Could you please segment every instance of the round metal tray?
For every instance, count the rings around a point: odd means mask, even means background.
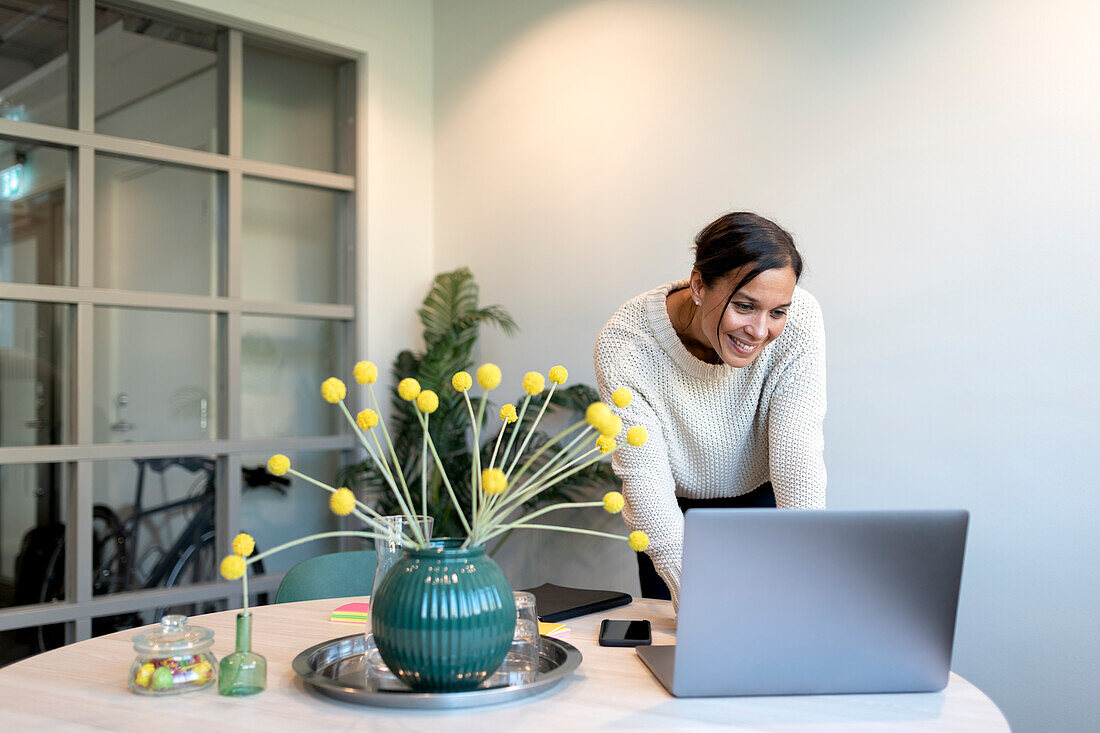
[[[429,709],[454,709],[482,706],[512,701],[545,692],[559,683],[581,664],[582,655],[575,647],[558,639],[542,636],[540,647],[540,668],[535,680],[527,684],[475,689],[467,692],[437,693],[417,693],[397,682],[379,687],[376,679],[368,675],[364,653],[366,644],[362,633],[327,641],[304,650],[295,657],[292,664],[294,671],[308,684],[324,694],[343,701],[370,706]]]

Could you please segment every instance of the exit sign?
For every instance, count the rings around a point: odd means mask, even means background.
[[[18,198],[22,193],[24,177],[23,168],[23,164],[17,164],[0,171],[0,199],[7,200],[12,200]]]

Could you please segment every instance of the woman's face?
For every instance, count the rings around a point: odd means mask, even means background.
[[[765,270],[735,294],[726,306],[730,291],[752,267],[748,266],[733,271],[714,283],[713,287],[706,287],[699,272],[693,269],[690,284],[692,298],[699,304],[701,339],[712,347],[722,361],[732,367],[746,367],[755,360],[766,345],[779,337],[783,330],[796,283],[796,275],[791,267]]]

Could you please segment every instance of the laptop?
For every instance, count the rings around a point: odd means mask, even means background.
[[[958,510],[864,511],[745,509],[692,509],[685,513],[685,534],[676,646],[638,646],[637,654],[671,693],[679,697],[921,692],[942,690],[948,679],[969,512]]]

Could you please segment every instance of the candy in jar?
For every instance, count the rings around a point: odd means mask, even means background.
[[[214,636],[210,629],[189,625],[184,615],[166,615],[158,626],[141,631],[134,635],[133,642],[137,656],[130,670],[128,683],[131,690],[138,694],[153,695],[175,694],[206,688],[216,679],[217,660],[210,651]]]

